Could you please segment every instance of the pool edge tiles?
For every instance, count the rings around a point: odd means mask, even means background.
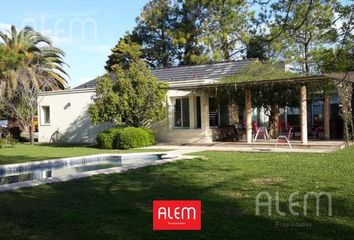
[[[150,153],[139,153],[117,154],[99,154],[86,156],[65,158],[56,159],[31,162],[19,164],[9,164],[0,166],[0,169],[25,167],[32,166],[41,166],[40,164],[46,163],[47,164],[58,164],[58,161],[66,162],[69,161],[75,161],[85,159],[99,158],[106,159],[110,157],[120,157],[120,160],[126,162],[121,166],[113,167],[85,172],[81,172],[77,173],[64,177],[59,177],[47,178],[39,180],[31,180],[23,182],[12,183],[8,184],[0,185],[0,192],[17,190],[21,188],[38,186],[39,185],[46,184],[69,181],[75,179],[94,176],[100,174],[105,174],[120,173],[128,170],[133,169],[144,167],[151,165],[157,165],[178,160],[182,158],[162,158],[166,153]],[[134,162],[134,160],[143,160],[140,162]],[[149,160],[159,160],[157,161],[147,161]]]
[[[61,158],[46,160],[44,160],[29,162],[12,164],[0,165],[0,175],[9,173],[29,170],[40,169],[51,167],[56,167],[60,166],[81,164],[86,163],[93,162],[104,161],[111,157],[118,157],[120,161],[127,160],[135,160],[139,159],[144,160],[158,160],[162,158],[160,157],[167,154],[165,153],[129,153],[125,154],[98,154],[75,157]]]

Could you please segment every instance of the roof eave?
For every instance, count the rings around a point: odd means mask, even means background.
[[[200,84],[180,85],[169,85],[168,89],[175,90],[189,90],[202,89],[214,87],[220,87],[232,85],[247,85],[264,84],[271,83],[269,82],[276,83],[285,83],[285,82],[289,83],[293,82],[300,83],[312,81],[322,81],[329,78],[327,77],[329,76],[321,75],[314,75],[312,76],[306,76],[300,77],[286,78],[270,80],[245,81],[243,82],[226,82],[204,83]]]

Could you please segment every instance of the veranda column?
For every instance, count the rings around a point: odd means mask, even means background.
[[[331,139],[330,138],[330,100],[329,95],[326,91],[324,94],[323,112],[324,131],[324,138],[327,140]]]
[[[170,130],[173,129],[174,121],[173,116],[174,118],[174,110],[175,100],[170,98],[171,97],[167,97],[167,115],[168,129],[166,130]]]
[[[252,143],[252,123],[251,106],[251,94],[250,90],[246,89],[245,92],[245,102],[246,120],[246,137],[247,143]]]
[[[204,143],[211,143],[212,141],[212,133],[210,128],[209,119],[209,94],[205,91],[204,90],[201,94],[201,126],[203,133],[204,131],[205,138]]]
[[[273,120],[272,118],[273,122],[273,130],[272,135],[273,133],[273,138],[277,138],[279,134],[279,108],[278,104],[273,104],[272,106]]]
[[[303,144],[307,144],[308,142],[308,137],[307,118],[307,95],[306,86],[302,86],[300,90],[300,109],[301,127],[301,143]]]
[[[196,110],[195,109],[195,98],[194,94],[190,96],[189,97],[189,111],[190,125],[190,129],[194,129],[196,124],[195,119]]]

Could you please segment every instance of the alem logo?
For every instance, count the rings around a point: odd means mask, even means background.
[[[153,200],[153,230],[201,230],[201,200]]]

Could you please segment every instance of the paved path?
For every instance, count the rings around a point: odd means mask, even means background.
[[[342,145],[339,144],[335,145],[326,145],[320,144],[317,146],[293,146],[293,149],[289,149],[288,147],[284,146],[279,147],[275,150],[274,145],[270,144],[250,144],[236,145],[229,144],[231,145],[227,145],[220,143],[222,144],[202,145],[179,145],[159,144],[154,146],[146,147],[146,149],[163,149],[170,150],[168,149],[174,150],[173,152],[177,154],[189,154],[194,152],[207,151],[224,151],[247,152],[287,152],[310,153],[324,153],[334,151],[342,148]]]

